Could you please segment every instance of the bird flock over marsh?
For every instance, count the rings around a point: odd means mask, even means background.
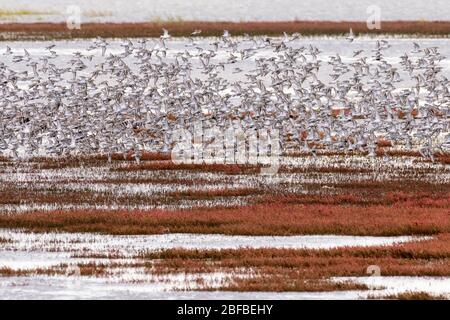
[[[200,38],[201,31],[197,30],[185,40],[182,48],[173,49],[171,35],[165,30],[160,39],[122,39],[120,50],[112,50],[108,39],[93,39],[87,50],[75,51],[65,63],[60,63],[57,44],[52,44],[45,48],[45,54],[39,55],[6,46],[1,54],[0,67],[0,156],[15,159],[43,156],[55,157],[100,154],[105,155],[133,153],[137,161],[143,151],[170,152],[175,144],[173,132],[180,129],[194,131],[194,123],[201,121],[204,128],[219,128],[219,134],[229,128],[246,131],[262,129],[279,132],[281,149],[285,153],[300,151],[314,154],[319,150],[338,152],[359,152],[374,157],[381,139],[403,150],[419,151],[422,156],[432,160],[435,152],[447,152],[450,148],[449,120],[450,84],[441,62],[446,59],[436,47],[428,47],[412,42],[409,51],[400,56],[398,66],[384,56],[391,45],[387,40],[378,40],[370,51],[361,49],[352,32],[341,42],[354,48],[352,56],[343,58],[337,53],[323,58],[321,49],[311,44],[305,45],[300,34],[285,35],[281,37],[233,37],[226,31],[218,38]],[[212,136],[204,140],[205,146],[217,137]]]

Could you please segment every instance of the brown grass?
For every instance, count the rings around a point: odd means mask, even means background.
[[[144,170],[155,171],[166,170],[171,171],[175,170],[188,171],[211,172],[220,172],[228,174],[253,174],[261,172],[259,166],[246,165],[230,164],[176,164],[171,161],[165,161],[161,162],[145,162],[138,164],[133,163],[126,166],[121,167],[112,169],[114,171],[123,171],[121,172],[134,171]]]
[[[42,275],[46,275],[50,276],[57,275],[62,275],[66,274],[67,267],[68,266],[63,264],[58,266],[46,268],[24,269],[13,269],[8,267],[4,267],[0,268],[0,276],[9,277],[21,276]]]
[[[443,164],[450,164],[450,154],[445,154],[439,153],[437,154],[436,155],[436,160],[434,160]]]
[[[199,190],[180,191],[172,192],[167,194],[167,196],[176,199],[182,199],[184,200],[188,199],[199,200],[212,200],[217,198],[230,197],[239,197],[254,196],[262,194],[263,190],[255,188],[234,188],[236,189],[228,188],[223,189]]]
[[[450,211],[447,204],[435,207],[429,206],[423,207],[405,204],[392,206],[378,205],[369,206],[347,205],[341,205],[303,204],[278,204],[256,205],[225,209],[200,209],[173,211],[154,210],[148,211],[117,211],[83,210],[26,213],[22,214],[0,215],[0,227],[9,228],[24,228],[35,231],[100,232],[110,234],[152,234],[181,232],[182,233],[209,233],[253,235],[335,234],[389,236],[411,234],[423,234],[430,235],[450,231]]]
[[[377,146],[380,148],[392,147],[392,143],[389,141],[383,138],[379,138],[377,142]]]
[[[67,264],[60,264],[60,265],[44,268],[20,269],[14,269],[7,267],[0,268],[0,276],[10,276],[8,277],[17,276],[45,275],[53,276],[51,275],[68,275],[69,267]],[[96,262],[89,262],[87,263],[80,263],[76,265],[79,269],[80,273],[80,276],[99,276],[107,274],[108,268],[112,268],[124,266],[121,264],[113,263],[107,264]]]
[[[423,260],[426,261],[450,259],[450,233],[445,233],[434,236],[432,239],[403,243],[392,246],[354,247],[327,249],[290,249],[262,248],[258,249],[248,248],[213,250],[207,250],[171,249],[154,252],[143,251],[136,258],[151,259],[168,259],[222,261],[230,262],[229,267],[242,266],[268,266],[272,267],[279,266],[288,266],[295,267],[295,259],[300,258],[360,258],[367,259],[371,258],[382,259],[399,259],[415,261]],[[443,266],[447,268],[447,272],[450,272],[448,264]],[[287,263],[288,259],[292,259],[293,264]],[[270,264],[264,259],[269,259]],[[246,264],[245,261],[251,261]]]
[[[77,167],[89,165],[90,167],[95,166],[102,166],[106,164],[108,160],[108,155],[94,155],[92,156],[79,156],[77,157],[73,156],[56,158],[46,157],[34,157],[29,161],[37,163],[37,169],[59,169],[71,167]],[[171,160],[171,155],[167,153],[150,152],[146,151],[142,152],[141,159],[143,161],[166,161]],[[113,162],[131,162],[135,161],[134,153],[130,152],[120,154],[113,154],[111,158]]]
[[[172,205],[176,206],[182,201],[187,201],[216,200],[220,199],[256,196],[263,194],[264,190],[255,188],[227,188],[203,190],[173,191],[163,193],[151,194],[132,194],[116,195],[110,192],[97,192],[89,190],[67,191],[69,190],[47,190],[29,191],[25,189],[15,189],[13,186],[11,189],[3,190],[0,195],[0,204],[16,205],[25,204],[61,204],[82,205],[86,204],[99,205],[106,205],[110,204],[132,206],[133,205]]]
[[[433,295],[426,292],[414,292],[410,291],[410,292],[401,293],[397,294],[382,296],[369,296],[369,299],[378,299],[397,300],[446,300],[450,299],[447,296],[443,295]]]
[[[391,206],[414,207],[424,207],[429,208],[433,207],[450,208],[450,193],[447,186],[423,184],[417,182],[412,186],[410,192],[400,191],[394,191],[400,189],[404,182],[390,183],[380,182],[336,183],[326,185],[338,190],[345,190],[345,193],[331,194],[282,194],[278,195],[268,194],[261,198],[260,203],[267,204],[281,204],[314,205],[381,206]],[[315,185],[306,185],[305,188],[313,188]]]
[[[3,40],[38,39],[55,39],[105,37],[159,37],[162,33],[161,29],[165,28],[169,30],[172,36],[188,36],[196,29],[202,29],[202,36],[221,36],[225,28],[233,35],[282,35],[284,31],[290,33],[299,32],[304,35],[340,35],[347,34],[350,26],[356,34],[387,34],[420,35],[428,36],[433,35],[446,36],[450,35],[450,22],[446,21],[384,21],[381,30],[368,30],[365,22],[357,22],[341,21],[337,22],[327,21],[303,21],[281,22],[215,22],[193,21],[174,21],[170,22],[134,23],[84,23],[80,30],[68,30],[65,23],[14,23],[0,24],[0,32]]]
[[[170,171],[176,171],[209,172],[222,173],[230,175],[243,174],[247,174],[249,175],[261,173],[262,165],[238,164],[176,164],[171,161],[165,161],[163,162],[143,162],[139,164],[132,163],[125,166],[111,169],[114,171],[127,172],[146,170],[151,171],[159,171],[163,170]],[[329,167],[296,167],[280,166],[277,172],[280,173],[309,173],[313,172],[324,173],[368,173],[374,170],[363,168]]]
[[[393,246],[383,246],[366,248],[362,247],[310,250],[312,249],[279,249],[267,248],[257,249],[249,248],[214,250],[186,249],[171,249],[154,252],[143,252],[135,258],[145,260],[150,272],[154,274],[161,274],[177,272],[196,273],[224,272],[235,274],[231,282],[225,283],[221,290],[255,291],[314,291],[331,290],[340,290],[325,280],[331,277],[368,276],[367,267],[371,265],[379,265],[382,276],[450,276],[450,233],[439,235],[431,240],[400,244]],[[246,277],[238,276],[239,272],[247,273]],[[352,285],[347,283],[342,286]]]
[[[113,154],[112,159],[113,163],[125,163],[125,166],[119,168],[120,171],[159,170],[182,170],[203,171],[208,172],[216,170],[220,172],[225,172],[229,171],[234,172],[255,173],[260,171],[261,165],[238,164],[182,164],[178,165],[172,162],[170,153],[166,153],[143,151],[141,157],[142,163],[136,165],[133,151],[121,154]],[[33,157],[29,161],[36,164],[38,169],[59,169],[69,167],[90,166],[105,165],[108,159],[107,155],[92,155],[90,156],[78,156],[58,157],[54,158],[48,157]],[[427,163],[428,159],[424,159],[418,151],[404,150],[391,150],[392,143],[381,137],[378,142],[377,156],[402,157],[414,157]],[[356,151],[352,152],[344,152],[321,150],[317,150],[317,154],[321,156],[338,156],[343,157],[354,156],[365,156],[369,153]],[[434,155],[437,161],[446,164],[449,162],[450,156],[448,153],[436,152]],[[298,152],[290,152],[282,156],[312,158],[312,153]],[[5,157],[0,157],[0,162],[6,162],[2,165],[10,164],[9,159]],[[280,169],[288,171],[287,166]]]
[[[3,238],[0,237],[0,244],[10,243],[11,241],[11,240]]]
[[[92,263],[85,263],[79,264],[77,265],[80,271],[80,275],[83,276],[98,276],[106,274],[108,265],[100,263],[94,262],[90,262]]]
[[[159,161],[157,162],[143,162],[138,164],[134,163],[130,163],[121,167],[111,168],[112,171],[126,172],[141,171],[178,171],[207,172],[222,173],[230,175],[244,174],[251,175],[260,173],[263,165],[245,164],[176,164],[171,161]],[[375,173],[374,168],[355,168],[338,165],[327,167],[312,166],[304,167],[296,167],[283,165],[278,168],[277,173],[340,173],[344,174]],[[396,151],[386,151],[385,148],[389,147],[390,141],[380,140],[381,145],[377,151],[377,156],[404,156],[415,155],[416,153]],[[445,163],[450,161],[450,155],[435,154],[435,158],[437,162]],[[429,171],[437,172],[435,168],[425,169],[416,169],[415,172],[418,173]],[[418,155],[417,160],[427,162],[430,160],[425,160]],[[402,169],[407,173],[408,168]]]
[[[337,291],[360,290],[366,290],[370,289],[366,285],[349,282],[333,282],[322,279],[308,279],[302,278],[298,271],[279,271],[276,274],[260,275],[247,278],[237,277],[233,277],[230,282],[224,284],[219,288],[212,288],[211,290],[250,292],[262,291],[265,292],[314,292]]]
[[[121,259],[125,259],[130,258],[127,256],[119,253],[115,251],[106,251],[108,252],[97,253],[99,252],[91,253],[93,252],[85,253],[87,252],[79,253],[75,253],[71,255],[71,258],[78,259],[106,259],[110,260]]]
[[[254,174],[260,167],[241,165],[210,165],[192,164],[176,165],[166,159],[168,154],[145,153],[146,161],[136,165],[129,156],[114,155],[115,161],[126,161],[119,166],[112,166],[111,170],[136,171],[143,170],[168,171],[154,174],[150,179],[136,176],[101,180],[96,182],[117,184],[127,182],[136,183],[180,183],[188,185],[210,184],[211,190],[172,191],[153,194],[125,194],[117,195],[110,191],[100,192],[87,190],[68,191],[57,185],[29,190],[29,186],[5,182],[1,187],[0,204],[16,205],[32,203],[39,204],[68,204],[77,205],[88,204],[107,205],[111,204],[126,205],[170,205],[175,207],[184,201],[196,203],[206,200],[238,200],[250,205],[225,209],[221,208],[172,211],[117,211],[75,210],[71,212],[59,211],[0,216],[0,226],[29,228],[37,231],[60,230],[76,232],[81,231],[92,231],[117,234],[147,234],[169,232],[215,233],[256,235],[261,234],[304,234],[325,233],[369,235],[432,234],[446,231],[449,225],[450,199],[450,183],[430,183],[420,178],[430,174],[439,174],[440,169],[435,167],[415,169],[405,168],[397,170],[398,179],[346,182],[345,176],[337,176],[336,182],[323,185],[320,178],[322,174],[340,174],[345,175],[372,174],[376,177],[376,168],[353,168],[339,164],[328,167],[310,167],[306,168],[282,167],[280,172],[304,174],[312,178],[310,183],[302,183],[301,188],[307,194],[290,192],[297,185],[287,182],[272,186],[233,188],[213,188],[214,183],[232,182],[234,174]],[[32,160],[39,166],[53,167],[78,165],[82,161],[91,166],[107,159],[103,155],[83,158],[49,159],[45,158]],[[176,178],[182,170],[197,172],[220,172],[225,174],[214,180]],[[387,151],[394,156],[416,155],[412,152]],[[438,155],[447,160],[449,155]]]
[[[42,203],[143,204],[175,204],[183,200],[206,200],[245,197],[251,200],[251,205],[229,208],[197,209],[172,211],[158,210],[141,211],[121,210],[83,210],[0,214],[0,228],[23,228],[34,231],[98,232],[108,234],[213,233],[219,234],[266,235],[328,234],[385,236],[406,235],[434,235],[432,240],[385,247],[356,248],[342,248],[327,250],[266,249],[202,250],[173,249],[156,252],[142,252],[130,267],[145,267],[150,273],[163,274],[175,272],[202,273],[221,271],[231,273],[231,281],[225,281],[219,289],[245,291],[305,291],[362,290],[368,287],[352,283],[334,283],[327,280],[333,276],[364,276],[369,265],[379,265],[383,275],[403,276],[450,276],[450,185],[445,183],[428,183],[420,178],[432,173],[438,175],[440,171],[434,167],[417,169],[403,168],[396,172],[398,178],[387,181],[369,181],[347,182],[345,176],[378,173],[370,168],[352,168],[342,165],[301,168],[282,167],[279,172],[303,174],[312,178],[312,182],[300,185],[308,194],[286,193],[292,184],[278,184],[275,188],[267,186],[167,192],[161,194],[118,196],[108,192],[94,192],[87,190],[73,192],[60,190],[57,185],[34,190],[24,185],[4,182],[0,194],[0,204]],[[137,166],[131,153],[124,155],[114,155],[112,170],[120,170],[125,173],[143,170],[157,171],[148,178],[133,174],[97,181],[103,183],[181,183],[190,185],[233,181],[235,174],[254,174],[261,169],[257,166],[235,165],[174,165],[167,154],[144,153],[145,161]],[[36,171],[44,168],[57,169],[85,165],[90,167],[104,165],[107,156],[88,157],[57,159],[33,159]],[[26,270],[0,269],[0,276],[25,276],[35,274],[65,274],[67,265],[48,269]],[[115,264],[88,263],[78,265],[82,275],[95,276],[105,275]],[[207,181],[202,178],[191,180],[177,177],[182,170],[196,172],[217,172],[224,173],[217,180]],[[396,157],[409,156],[418,157],[416,152],[391,151],[386,143],[380,142],[379,153]],[[337,179],[324,189],[320,178],[322,174],[336,174]],[[110,259],[121,258],[116,253],[85,257]],[[443,163],[448,162],[449,155],[436,154],[436,159]],[[204,285],[203,290],[218,290]],[[9,240],[0,238],[0,244]],[[333,155],[345,156],[342,152]]]
[[[107,177],[107,179],[100,179],[86,180],[86,183],[94,183],[117,184],[122,184],[126,183],[133,184],[168,184],[189,186],[200,185],[210,185],[212,180],[204,178],[198,177],[194,179],[188,177],[166,176],[158,176],[156,175],[151,177],[131,176],[127,176],[125,175],[119,178],[113,178]],[[75,179],[71,179],[63,182],[71,182],[75,183],[80,182]]]

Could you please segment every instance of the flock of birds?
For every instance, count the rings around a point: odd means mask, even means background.
[[[450,82],[443,74],[439,62],[444,59],[437,47],[425,48],[414,42],[411,52],[402,55],[399,66],[395,67],[385,59],[384,52],[391,45],[385,40],[377,41],[372,51],[367,54],[362,50],[355,50],[352,57],[344,59],[337,54],[325,59],[320,58],[321,50],[313,45],[302,45],[299,33],[277,38],[258,36],[232,37],[226,30],[221,38],[199,40],[200,30],[195,30],[180,50],[170,49],[170,34],[165,30],[160,39],[123,40],[120,51],[114,51],[106,39],[96,38],[86,51],[73,53],[69,61],[58,63],[61,58],[54,44],[48,46],[42,56],[31,55],[27,50],[18,53],[7,46],[0,59],[0,155],[16,159],[41,155],[54,156],[102,154],[133,153],[138,162],[143,150],[169,152],[175,143],[172,133],[179,128],[193,130],[193,122],[202,121],[204,128],[215,127],[225,130],[230,127],[243,130],[257,129],[278,130],[283,152],[300,151],[315,153],[319,149],[334,151],[361,151],[374,156],[381,138],[408,150],[419,150],[423,156],[433,159],[434,152],[450,150],[449,120],[450,116]],[[354,36],[351,31],[345,41],[354,46]],[[320,73],[324,64],[331,72],[324,77]]]

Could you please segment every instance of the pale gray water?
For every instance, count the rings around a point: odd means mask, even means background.
[[[281,236],[233,236],[217,234],[173,234],[124,236],[112,235],[105,235],[86,233],[26,233],[15,230],[0,229],[0,236],[12,242],[0,245],[0,267],[22,268],[28,264],[48,266],[47,261],[60,258],[62,263],[73,253],[96,253],[114,252],[126,256],[136,255],[143,251],[154,251],[175,248],[198,249],[233,249],[245,247],[258,248],[291,248],[324,249],[358,246],[364,247],[390,245],[413,241],[427,240],[427,237],[404,236],[392,237],[359,236],[327,235]],[[20,254],[34,251],[35,255]]]
[[[239,276],[239,273],[218,272],[195,274],[173,273],[165,275],[153,274],[137,268],[130,268],[125,264],[140,261],[131,257],[139,252],[175,248],[188,248],[217,249],[246,247],[257,248],[267,247],[276,248],[296,248],[325,249],[346,246],[377,246],[419,240],[424,238],[406,236],[400,237],[360,237],[327,235],[282,237],[278,236],[240,236],[185,234],[148,235],[132,236],[117,236],[93,234],[59,233],[24,233],[17,230],[0,229],[0,237],[10,241],[0,245],[0,268],[9,268],[18,270],[55,267],[65,265],[74,266],[80,263],[96,263],[108,265],[111,261],[101,258],[80,257],[79,255],[119,253],[126,258],[111,260],[116,263],[124,263],[121,268],[110,269],[110,273],[95,277],[81,276],[71,273],[55,276],[33,275],[16,277],[0,276],[0,299],[216,299],[358,299],[368,292],[340,292],[316,293],[288,292],[284,293],[264,292],[259,293],[229,292],[207,292],[189,291],[197,288],[196,279],[201,278],[211,286],[217,288],[230,276]]]
[[[113,283],[101,278],[91,278],[83,277],[79,278],[37,276],[33,277],[0,277],[0,300],[16,299],[14,300],[69,299],[141,299],[150,300],[154,299],[179,300],[201,300],[205,299],[212,300],[218,299],[225,300],[251,300],[256,299],[265,300],[269,299],[292,300],[307,300],[330,299],[336,300],[343,299],[360,299],[365,292],[357,291],[317,292],[234,292],[212,291],[166,291],[153,283],[138,283],[134,284],[120,283]]]
[[[430,1],[420,0],[324,0],[320,1],[312,0],[230,0],[226,1],[218,0],[138,0],[134,1],[120,0],[41,0],[37,1],[23,0],[1,0],[0,10],[31,10],[42,14],[30,15],[0,15],[0,22],[17,21],[38,21],[65,21],[68,15],[67,8],[72,5],[78,5],[82,13],[82,22],[94,21],[105,22],[141,22],[155,20],[171,20],[175,19],[192,20],[225,21],[271,21],[294,20],[326,20],[339,21],[343,20],[366,21],[370,14],[366,12],[369,6],[376,5],[381,9],[381,20],[449,20],[450,14],[450,2],[446,0],[434,0]]]
[[[165,283],[125,283],[103,278],[54,276],[33,276],[31,277],[0,277],[0,300],[11,299],[31,299],[35,300],[44,299],[144,299],[148,300],[155,299],[180,300],[200,299],[245,300],[251,299],[262,300],[270,299],[291,300],[316,300],[321,299],[342,300],[365,299],[370,295],[378,297],[409,292],[427,292],[433,295],[444,295],[450,298],[450,277],[360,277],[334,278],[333,281],[353,281],[367,285],[376,290],[358,291],[304,292],[234,292],[212,291],[199,291],[167,290],[169,286]],[[177,281],[168,276],[169,281]]]
[[[331,68],[328,62],[332,56],[339,54],[343,62],[348,63],[356,61],[359,57],[353,59],[353,51],[358,50],[364,50],[363,55],[371,57],[377,41],[383,38],[359,37],[351,43],[340,37],[304,37],[289,44],[294,48],[311,45],[316,47],[321,51],[317,58],[323,61],[319,73],[321,81],[327,82]],[[383,52],[385,59],[399,69],[402,76],[403,86],[406,87],[412,84],[410,77],[401,71],[400,56],[411,51],[413,47],[413,42],[419,43],[422,48],[433,47],[438,47],[440,52],[445,58],[439,64],[442,69],[442,74],[448,78],[450,77],[450,39],[446,38],[425,39],[405,38],[388,38],[391,47]],[[88,69],[79,74],[87,72],[98,63],[102,61],[101,50],[88,51],[86,50],[93,41],[87,40],[62,40],[51,42],[56,44],[55,50],[59,57],[53,61],[59,68],[70,62],[73,52],[79,51],[84,54],[93,54],[94,58],[91,63],[87,63]],[[50,42],[46,41],[20,41],[8,42],[0,42],[0,53],[4,52],[7,46],[11,47],[13,54],[23,54],[24,48],[34,57],[41,57],[48,53],[46,49]],[[255,58],[274,56],[273,50],[262,49],[253,58],[235,63],[232,68],[228,66],[222,75],[229,80],[243,80],[243,74],[233,74],[232,71],[235,66],[245,70],[249,70],[254,67]],[[197,51],[191,46],[186,46],[189,42],[183,38],[174,38],[166,42],[168,48],[167,55],[169,60],[174,58],[176,53],[189,51],[193,54]],[[124,50],[120,45],[124,40],[108,40],[109,45],[107,53],[120,54]],[[209,45],[215,39],[198,37],[195,42],[202,48],[213,48]],[[229,54],[227,50],[219,49],[216,56],[210,60],[216,63],[227,58]],[[19,71],[27,70],[31,73],[31,68],[24,63],[14,64],[14,70]],[[149,48],[159,45],[159,39],[149,39]],[[3,57],[2,62],[12,67],[12,58]],[[131,69],[135,70],[136,66],[130,63]],[[244,47],[250,45],[247,43]]]

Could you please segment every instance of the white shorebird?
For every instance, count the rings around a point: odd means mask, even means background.
[[[318,148],[337,151],[360,151],[375,156],[380,137],[406,149],[414,149],[431,160],[436,150],[449,150],[450,83],[439,64],[443,58],[436,47],[424,48],[414,43],[412,51],[401,56],[399,66],[394,66],[384,58],[384,51],[391,46],[384,40],[377,41],[371,59],[360,49],[353,51],[353,58],[348,61],[336,53],[327,61],[320,58],[320,50],[313,45],[303,46],[298,45],[299,34],[287,35],[281,38],[255,37],[232,38],[226,29],[222,35],[209,43],[199,42],[168,55],[170,33],[165,29],[159,43],[148,39],[123,40],[119,54],[102,38],[95,39],[88,48],[93,54],[87,55],[81,50],[73,54],[66,65],[60,65],[54,44],[47,47],[45,56],[37,57],[24,50],[22,54],[14,55],[10,46],[6,48],[0,67],[0,155],[14,157],[41,155],[55,156],[105,153],[111,161],[113,153],[133,154],[137,162],[142,160],[142,151],[170,151],[174,145],[173,132],[181,128],[193,131],[195,122],[200,121],[207,127],[227,128],[280,130],[283,151],[302,150],[316,155]],[[322,69],[324,63],[332,69],[324,79]],[[211,141],[216,136],[205,133],[206,140]],[[348,41],[355,37],[351,29]],[[191,36],[199,35],[200,31],[195,30]]]
[[[355,38],[352,28],[350,28],[349,33],[346,38],[349,42],[353,42]]]

